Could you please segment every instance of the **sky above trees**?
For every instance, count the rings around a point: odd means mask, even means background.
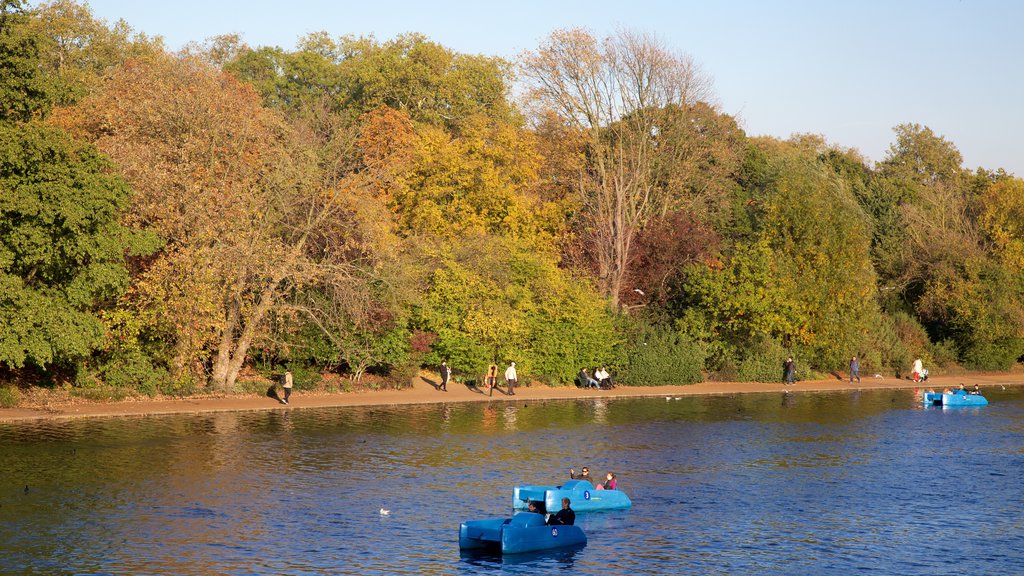
[[[96,16],[113,23],[122,18],[137,31],[163,36],[170,50],[219,34],[238,33],[249,45],[268,45],[291,49],[304,34],[324,30],[333,35],[372,35],[383,41],[405,32],[418,32],[459,52],[510,57],[534,48],[555,28],[583,26],[602,36],[622,26],[656,34],[670,45],[692,56],[713,79],[721,110],[737,117],[748,134],[786,138],[795,133],[821,134],[834,144],[858,149],[871,160],[881,160],[893,139],[892,126],[909,122],[924,124],[958,144],[967,167],[1003,168],[1017,175],[1024,175],[1024,148],[1018,136],[1024,132],[1024,83],[1024,37],[1015,29],[1024,19],[1024,4],[1002,0],[917,0],[853,2],[761,1],[702,2],[643,0],[627,3],[608,0],[556,1],[525,0],[508,5],[450,0],[426,3],[407,0],[389,2],[294,0],[283,9],[281,4],[264,0],[210,2],[195,0],[163,3],[128,0],[93,0],[89,3]]]

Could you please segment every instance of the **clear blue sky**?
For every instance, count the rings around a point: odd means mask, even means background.
[[[831,143],[858,149],[870,160],[881,160],[893,139],[892,126],[913,121],[930,127],[959,147],[967,167],[1003,168],[1024,177],[1024,0],[734,1],[705,2],[658,0],[515,0],[503,2],[440,0],[292,0],[288,1],[182,0],[92,0],[89,4],[97,17],[113,22],[122,18],[136,30],[163,37],[171,50],[218,34],[239,33],[250,46],[271,45],[292,49],[300,35],[323,30],[334,36],[367,35],[384,41],[404,32],[419,32],[456,51],[510,57],[534,47],[555,28],[582,26],[603,35],[621,26],[653,33],[698,61],[713,79],[722,111],[736,116],[749,135],[771,135],[784,138],[794,133],[822,133]]]

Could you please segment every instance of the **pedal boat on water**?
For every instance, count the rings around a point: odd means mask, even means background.
[[[466,521],[460,525],[459,544],[461,550],[493,551],[508,554],[526,553],[586,544],[587,539],[582,529],[575,525],[545,525],[545,515],[531,512],[517,512],[510,518],[500,518]]]
[[[529,501],[543,502],[545,509],[549,511],[560,509],[562,498],[570,498],[574,512],[622,509],[630,508],[632,504],[628,496],[620,490],[598,490],[587,480],[570,480],[559,486],[520,486],[514,487],[513,500],[513,508],[518,510],[527,508]]]
[[[987,398],[979,394],[969,394],[963,390],[958,390],[952,393],[940,392],[924,392],[924,406],[954,407],[971,407],[984,406],[988,404]]]

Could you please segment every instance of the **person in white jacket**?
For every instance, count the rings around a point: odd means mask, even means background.
[[[505,370],[505,378],[507,386],[508,395],[514,395],[514,388],[517,382],[517,374],[515,366],[516,366],[515,362],[511,362],[509,367]]]
[[[922,378],[923,372],[923,364],[921,358],[916,358],[913,364],[912,371],[912,380],[915,382],[920,382]]]

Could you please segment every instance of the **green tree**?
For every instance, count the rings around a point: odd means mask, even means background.
[[[778,341],[791,349],[801,347],[815,366],[840,367],[845,357],[858,352],[870,338],[873,324],[879,322],[875,278],[870,258],[870,227],[848,184],[823,159],[822,143],[798,139],[789,143],[761,140],[745,177],[748,197],[743,203],[749,223],[736,229],[747,229],[746,235],[734,236],[734,244],[727,250],[720,265],[716,260],[692,265],[675,304],[681,309],[695,307],[710,316],[709,328],[735,351],[756,348],[755,343]]]
[[[128,286],[129,278],[124,257],[153,250],[153,240],[134,234],[118,223],[121,213],[128,203],[129,190],[125,182],[111,173],[111,164],[91,145],[73,140],[61,130],[36,124],[0,126],[0,292],[0,323],[6,328],[0,332],[0,362],[14,368],[30,364],[43,368],[53,363],[67,364],[86,357],[103,342],[104,330],[98,314],[102,308],[111,307]]]
[[[550,255],[536,251],[530,243],[507,238],[481,236],[436,251],[437,267],[433,273],[424,303],[418,310],[415,325],[438,335],[428,362],[435,364],[446,358],[455,369],[471,375],[481,375],[492,361],[502,362],[515,361],[524,378],[570,383],[581,366],[609,362],[616,342],[612,318],[604,307],[604,301],[583,281],[558,268]]]
[[[22,0],[0,0],[0,122],[26,121],[47,113],[55,97],[56,87],[53,79],[44,74],[41,64],[40,47],[42,39],[31,27],[31,20],[25,12]]]

